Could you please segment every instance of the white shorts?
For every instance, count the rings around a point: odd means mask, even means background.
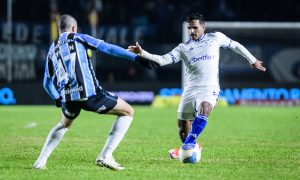
[[[213,107],[215,106],[217,101],[219,97],[219,90],[214,91],[210,90],[202,90],[200,91],[188,92],[184,92],[182,95],[180,103],[178,109],[178,119],[185,120],[193,120],[199,109],[200,104],[205,101],[206,102],[210,103]]]

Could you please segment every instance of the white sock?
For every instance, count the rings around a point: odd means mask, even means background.
[[[47,138],[45,142],[42,150],[36,162],[46,165],[47,160],[55,148],[60,142],[68,128],[65,127],[62,123],[58,123],[49,133]]]
[[[133,119],[133,117],[127,116],[118,116],[116,120],[112,126],[110,133],[102,150],[102,151],[97,158],[97,159],[111,157],[113,152],[117,147],[123,138],[127,131]]]

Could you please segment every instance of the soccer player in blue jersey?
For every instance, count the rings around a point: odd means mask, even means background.
[[[178,110],[178,119],[179,135],[184,146],[189,147],[194,147],[196,144],[196,140],[199,135],[204,129],[208,120],[208,118],[216,103],[219,96],[220,87],[219,84],[219,65],[220,47],[231,49],[246,58],[251,66],[256,69],[264,72],[266,68],[262,66],[262,61],[257,59],[241,44],[229,38],[221,32],[205,33],[204,17],[199,13],[192,13],[187,18],[187,26],[190,37],[188,42],[180,44],[168,53],[162,56],[149,53],[141,48],[140,44],[133,45],[128,47],[129,50],[146,58],[151,60],[151,62],[143,61],[143,65],[148,65],[149,68],[154,68],[183,61],[186,69],[185,76],[185,84]],[[171,149],[168,154],[173,158],[178,158],[178,149]]]
[[[121,141],[128,129],[133,119],[134,114],[134,110],[127,102],[113,94],[103,89],[100,85],[95,75],[91,61],[88,55],[88,49],[109,54],[118,57],[134,61],[143,61],[144,58],[115,45],[110,44],[85,34],[77,33],[77,21],[71,16],[66,14],[61,16],[58,23],[59,37],[52,44],[49,50],[45,65],[45,71],[43,84],[46,91],[55,102],[57,107],[61,107],[62,111],[61,121],[50,131],[39,156],[33,166],[36,169],[46,169],[47,160],[55,148],[60,142],[66,132],[67,132],[75,118],[79,115],[81,109],[102,114],[109,114],[117,116],[104,146],[102,150],[96,159],[96,164],[102,166],[115,170],[122,170],[125,168],[114,160],[113,153]]]

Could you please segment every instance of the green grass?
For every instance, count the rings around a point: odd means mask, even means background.
[[[193,178],[218,179],[300,179],[300,107],[289,108],[275,107],[231,107],[227,108],[217,107],[211,115],[207,126],[203,134],[198,138],[203,147],[201,162],[195,165],[183,164],[176,160],[171,160],[166,153],[171,148],[178,147],[180,143],[177,132],[176,108],[153,109],[146,106],[135,106],[135,118],[125,138],[115,152],[115,158],[126,167],[126,170],[118,172],[96,166],[94,161],[104,144],[114,118],[113,116],[99,115],[83,111],[49,159],[46,171],[39,171],[31,168],[40,151],[50,129],[57,124],[60,117],[60,110],[50,106],[1,106],[0,111],[0,179],[128,179],[189,179]],[[29,123],[36,123],[37,127],[25,128]]]

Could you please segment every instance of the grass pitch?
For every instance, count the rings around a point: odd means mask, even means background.
[[[300,179],[300,107],[289,108],[275,107],[216,107],[210,117],[206,128],[197,140],[203,147],[201,162],[195,165],[187,164],[182,164],[177,160],[173,160],[168,157],[167,152],[170,148],[178,147],[180,143],[177,132],[176,108],[169,108],[155,109],[145,106],[135,106],[136,113],[133,123],[124,139],[114,154],[117,161],[124,165],[126,170],[118,172],[96,166],[94,162],[96,157],[102,148],[113,121],[115,117],[96,114],[82,111],[80,116],[73,124],[72,128],[66,133],[64,138],[48,160],[48,170],[43,171],[32,169],[32,165],[39,154],[48,133],[53,126],[57,124],[60,117],[60,110],[52,106],[1,106],[0,111],[0,179],[128,179],[190,179],[194,178],[217,179]]]

